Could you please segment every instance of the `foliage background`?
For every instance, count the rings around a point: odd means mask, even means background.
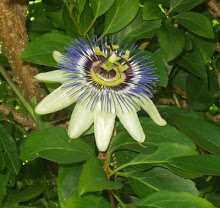
[[[209,208],[220,207],[220,116],[219,112],[220,60],[219,31],[220,7],[217,1],[211,0],[68,0],[41,0],[37,1],[17,0],[0,0],[0,39],[1,43],[0,70],[0,183],[0,205],[5,208],[19,208],[28,207],[45,208],[62,207],[66,208],[129,207],[169,208],[176,207]],[[117,133],[113,138],[107,153],[98,153],[94,143],[94,136],[92,127],[79,139],[70,141],[65,131],[73,106],[57,113],[40,117],[32,110],[43,97],[57,87],[57,84],[49,83],[39,84],[32,77],[37,73],[53,70],[56,64],[52,57],[52,51],[57,50],[62,51],[73,40],[80,37],[93,37],[94,34],[112,37],[121,41],[121,45],[138,44],[140,49],[151,55],[157,67],[157,73],[160,80],[154,92],[154,101],[162,115],[169,124],[164,127],[156,126],[144,112],[139,112],[140,119],[146,135],[146,142],[139,144],[133,140],[117,120]]]

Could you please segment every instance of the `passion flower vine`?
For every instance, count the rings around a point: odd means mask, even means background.
[[[114,127],[116,116],[134,139],[139,142],[144,142],[145,136],[137,114],[140,108],[144,109],[156,124],[162,126],[166,125],[166,121],[161,117],[157,109],[151,100],[153,96],[151,92],[152,87],[156,85],[157,78],[154,73],[155,67],[153,61],[148,61],[149,56],[145,55],[141,55],[142,51],[135,52],[136,46],[120,48],[119,43],[115,45],[113,37],[109,44],[107,38],[103,39],[99,42],[95,36],[93,40],[88,43],[82,38],[77,40],[66,49],[67,52],[62,54],[57,51],[53,51],[53,57],[58,63],[58,70],[39,74],[34,77],[38,80],[43,81],[59,82],[63,84],[52,92],[39,103],[35,109],[36,113],[41,115],[51,113],[62,109],[76,102],[74,110],[71,117],[68,129],[68,136],[72,139],[78,138],[81,135],[94,123],[94,130],[96,145],[100,151],[106,151],[111,139]]]

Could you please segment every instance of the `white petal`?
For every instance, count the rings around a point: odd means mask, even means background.
[[[137,141],[140,142],[144,142],[145,138],[145,134],[144,133],[141,125],[137,114],[136,111],[130,111],[124,110],[124,112],[123,112],[120,110],[117,111],[117,116],[122,124],[133,138]]]
[[[140,106],[148,113],[151,118],[157,125],[161,126],[165,126],[167,123],[160,115],[156,107],[152,101],[151,99],[147,98],[146,99],[146,100],[143,99],[144,104],[140,102]]]
[[[34,78],[40,81],[49,82],[58,82],[62,83],[66,81],[67,80],[69,79],[64,75],[64,71],[60,70],[53,70],[53,71],[42,73],[37,74]]]
[[[98,150],[103,152],[106,151],[110,142],[110,141],[114,127],[115,120],[116,114],[108,113],[105,112],[101,110],[101,105],[102,104],[98,103],[94,114],[94,123],[95,137],[96,143]]]
[[[53,57],[55,61],[59,63],[63,61],[63,55],[58,51],[53,51]]]
[[[72,96],[69,88],[65,88],[61,86],[55,90],[47,96],[36,106],[35,111],[38,114],[42,115],[54,112],[62,109],[70,105],[75,102],[77,98],[76,96]]]
[[[85,108],[85,105],[77,104],[76,105],[72,114],[71,117],[68,129],[68,136],[72,139],[78,138],[81,134],[82,134],[92,125],[94,118],[94,113],[87,108]]]

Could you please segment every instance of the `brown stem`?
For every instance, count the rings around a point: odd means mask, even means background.
[[[112,206],[112,208],[117,208],[114,198],[114,197],[111,190],[108,190],[109,198],[110,198],[110,202]]]
[[[28,5],[29,0],[0,0],[0,39],[3,45],[3,51],[9,61],[12,70],[14,74],[16,83],[21,90],[23,95],[29,100],[33,97],[36,96],[39,101],[47,94],[45,92],[37,82],[32,81],[32,79],[38,72],[37,68],[30,63],[25,62],[20,60],[21,55],[28,43],[28,38],[26,28],[26,16]]]
[[[27,130],[30,129],[38,130],[39,128],[31,116],[29,115],[24,114],[4,104],[0,104],[0,113],[1,113],[5,116],[9,116],[7,115],[11,112],[13,115],[14,121],[15,121],[20,124],[24,126]]]
[[[220,5],[214,0],[206,0],[205,3],[208,8],[209,11],[218,22],[220,22]]]
[[[174,89],[178,91],[184,99],[188,99],[187,98],[186,92],[185,92],[179,88],[179,87],[172,83],[171,84],[171,85]]]

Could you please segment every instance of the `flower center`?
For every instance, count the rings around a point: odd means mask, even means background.
[[[120,56],[120,54],[119,56],[115,50],[114,52],[114,47],[118,48],[116,47],[118,46],[108,46],[106,43],[105,46],[110,48],[110,55],[108,55],[108,56],[101,51],[99,47],[95,47],[95,54],[98,58],[98,60],[94,62],[93,63],[90,69],[90,74],[93,81],[97,84],[102,86],[103,87],[110,87],[119,86],[124,83],[126,83],[129,77],[132,73],[132,69],[128,61],[128,60],[130,53],[129,51],[126,51],[124,55]]]

